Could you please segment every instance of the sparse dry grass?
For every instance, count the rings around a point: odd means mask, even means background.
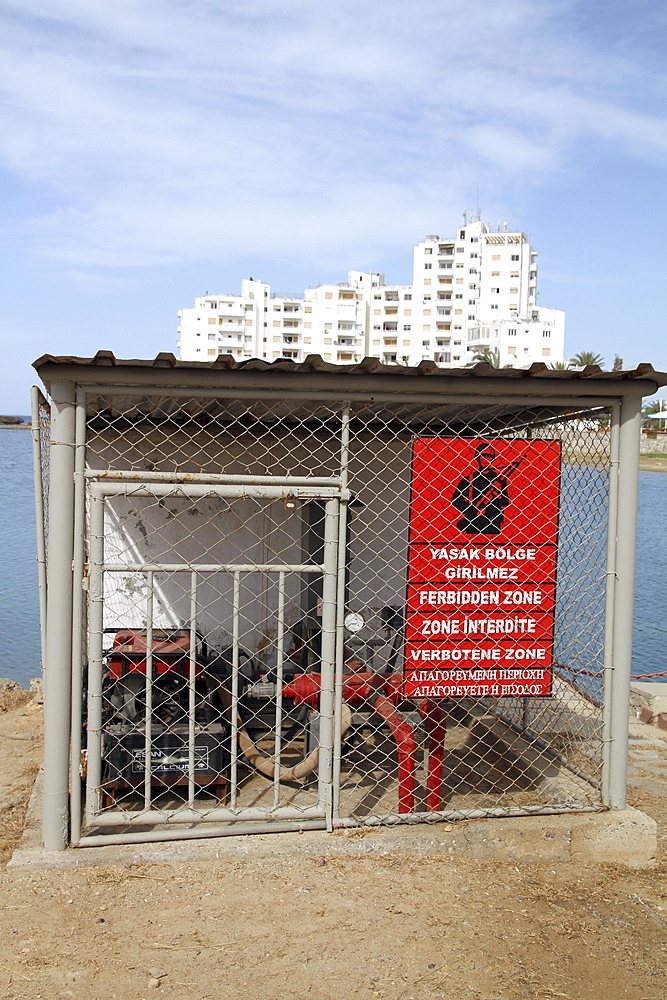
[[[29,692],[20,687],[10,688],[4,690],[0,690],[0,714],[24,706],[31,700],[31,696]]]

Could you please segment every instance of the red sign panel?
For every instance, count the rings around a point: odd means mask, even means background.
[[[551,679],[560,475],[560,443],[551,441],[421,438],[414,441],[413,457],[404,689],[405,697],[426,698],[545,696],[551,694]]]

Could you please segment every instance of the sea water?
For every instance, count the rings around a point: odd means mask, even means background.
[[[24,429],[1,428],[0,433],[0,585],[0,677],[9,677],[26,686],[31,678],[40,675],[40,647],[31,433]],[[648,674],[667,670],[667,490],[667,473],[640,472],[635,615],[633,649],[633,674]],[[603,526],[597,517],[586,532],[583,522],[562,533],[560,542],[586,548],[597,563],[603,558],[604,536]],[[563,479],[565,492],[569,489],[567,467]],[[602,606],[600,586],[595,600]],[[582,600],[590,601],[590,596],[582,592]],[[586,588],[585,578],[581,577],[581,587]],[[578,586],[574,578],[571,586]]]

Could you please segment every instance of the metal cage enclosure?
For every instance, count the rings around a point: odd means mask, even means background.
[[[662,380],[647,366],[632,373],[499,371],[482,364],[458,373],[427,366],[416,371],[367,363],[345,369],[322,363],[180,364],[173,361],[120,362],[100,354],[93,361],[45,357],[35,364],[51,396],[50,463],[36,438],[36,463],[48,482],[49,542],[46,572],[45,696],[46,728],[44,837],[47,848],[284,830],[621,808],[624,804],[640,399]],[[411,463],[415,439],[511,442],[558,442],[562,458],[554,614],[554,668],[549,696],[457,696],[430,702],[404,696]],[[504,588],[518,615],[530,615],[530,591]],[[483,600],[471,586],[458,600]]]

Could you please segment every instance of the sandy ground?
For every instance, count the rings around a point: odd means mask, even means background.
[[[657,868],[637,872],[613,865],[567,863],[544,865],[470,861],[442,856],[333,856],[252,858],[55,870],[5,871],[0,876],[0,996],[11,1000],[65,998],[80,1000],[197,1000],[243,998],[250,1000],[330,1000],[349,997],[418,1000],[462,997],[477,1000],[600,1000],[665,1000],[667,996],[667,851],[667,742],[645,726],[643,737],[631,740],[631,802],[659,820],[662,846]],[[31,704],[0,712],[0,836],[6,859],[40,754],[40,710]]]
[[[642,471],[658,471],[667,472],[667,455],[641,455],[639,466]]]

